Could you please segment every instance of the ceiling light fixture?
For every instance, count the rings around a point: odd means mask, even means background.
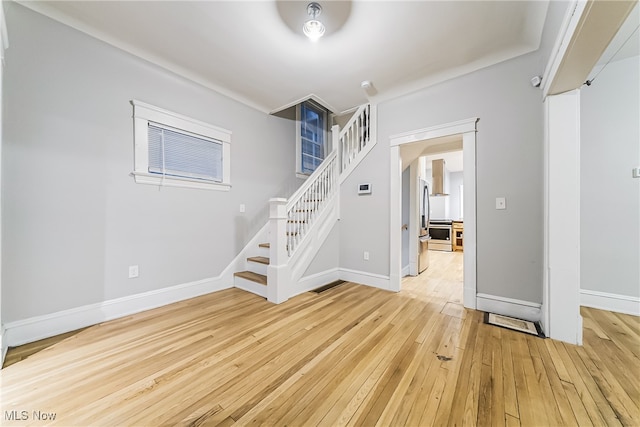
[[[303,31],[306,36],[314,42],[318,40],[325,32],[325,28],[323,24],[315,18],[322,13],[322,7],[317,2],[313,2],[307,5],[307,14],[312,18],[304,23],[303,27]]]

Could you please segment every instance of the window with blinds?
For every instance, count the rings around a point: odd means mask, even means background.
[[[231,184],[231,131],[186,116],[135,100],[131,100],[134,110],[134,170],[132,174],[136,183],[144,184],[223,191],[229,191]]]
[[[222,182],[222,142],[168,127],[155,123],[149,122],[148,126],[149,150],[149,172],[163,175],[196,179],[218,182]]]

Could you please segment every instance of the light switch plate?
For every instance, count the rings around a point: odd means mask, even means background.
[[[633,168],[632,173],[633,178],[640,178],[640,167],[635,167],[637,168]]]
[[[496,198],[496,209],[499,210],[505,210],[506,208],[506,199],[503,197],[500,197]]]
[[[244,213],[246,211],[246,207],[245,204],[240,204],[240,205],[239,209],[240,213]]]

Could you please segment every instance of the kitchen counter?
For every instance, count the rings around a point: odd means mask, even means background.
[[[453,238],[452,247],[453,251],[463,251],[463,240],[464,228],[462,220],[452,221],[452,232]]]

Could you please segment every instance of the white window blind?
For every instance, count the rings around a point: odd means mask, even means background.
[[[223,177],[222,171],[223,161],[223,155],[222,142],[155,123],[149,121],[148,132],[149,172],[169,176],[184,177],[222,183]]]

